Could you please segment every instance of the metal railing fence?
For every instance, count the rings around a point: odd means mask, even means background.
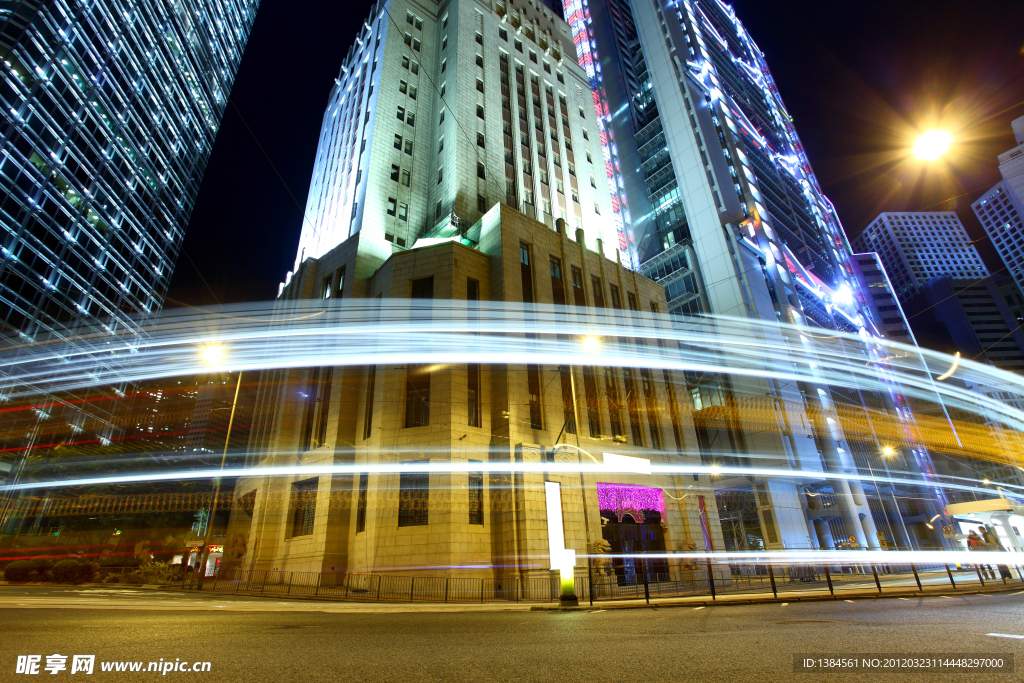
[[[681,569],[668,573],[638,572],[629,576],[597,573],[575,577],[575,592],[580,602],[705,595],[754,594],[781,596],[839,595],[869,592],[947,592],[1024,582],[1024,570],[1020,567],[975,565],[971,566],[929,566],[831,563],[827,564],[793,564],[712,565],[709,569]],[[368,602],[426,602],[449,603],[530,602],[544,603],[557,601],[562,593],[558,574],[533,578],[480,578],[413,576],[379,573],[314,572],[228,569],[200,581],[192,574],[184,575],[180,588],[222,593],[257,594],[316,597]]]

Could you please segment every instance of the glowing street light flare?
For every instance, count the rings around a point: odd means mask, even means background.
[[[944,155],[949,149],[953,141],[952,135],[948,131],[944,131],[935,129],[930,129],[919,136],[915,142],[913,149],[915,156],[922,161],[935,161]]]
[[[889,447],[885,447],[883,450],[883,455],[887,456],[893,456],[895,452],[893,448]]]
[[[204,346],[201,351],[201,356],[205,364],[212,366],[218,366],[222,364],[224,355],[223,348],[219,345],[215,344]]]
[[[590,352],[596,352],[598,349],[600,344],[598,338],[594,336],[586,336],[583,340],[583,346],[585,351]]]

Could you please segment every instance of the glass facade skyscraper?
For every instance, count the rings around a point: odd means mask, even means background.
[[[572,29],[580,61],[590,78],[599,120],[609,185],[618,194],[619,246],[626,260],[666,285],[671,309],[678,314],[711,313],[773,318],[852,331],[859,328],[857,308],[843,305],[848,288],[856,287],[850,250],[833,207],[821,191],[762,54],[730,6],[715,0],[678,0],[665,5],[619,0],[568,0],[563,10]]]
[[[881,337],[865,290],[857,275],[851,249],[834,208],[820,188],[762,52],[729,5],[719,0],[567,0],[562,8],[591,87],[622,260],[665,287],[669,310],[687,324],[716,325],[710,315],[772,321]],[[793,384],[758,379],[697,374],[692,375],[695,415],[708,408],[726,409],[742,395],[768,396],[785,408],[785,424],[799,424],[816,412],[832,413],[837,405],[854,405],[866,412],[895,410],[912,429],[913,417],[898,387],[872,395],[856,395],[822,381]],[[796,469],[807,470],[879,470],[878,453],[844,433],[848,424],[830,434],[820,430],[814,443],[776,441],[738,422],[727,440],[698,435],[703,461],[714,463],[721,457],[773,464],[785,456]],[[843,522],[813,519],[814,535],[824,548],[833,540],[864,533],[872,548],[885,525],[878,490],[866,492],[855,482],[848,492],[823,481],[811,484],[812,493],[838,494],[841,500],[867,501],[843,509]],[[735,493],[750,509],[761,508],[767,546],[803,544],[814,513],[793,517],[780,502],[793,492],[773,483],[762,493],[754,483],[737,487]],[[919,443],[910,447],[917,470],[932,472],[928,453]],[[743,547],[741,533],[727,547]],[[833,415],[826,422],[841,426],[843,419]],[[774,454],[761,461],[751,454]]]
[[[186,227],[256,12],[259,0],[178,0],[174,2],[32,0],[4,4],[0,11],[0,103],[2,107],[0,166],[0,339],[26,341],[69,322],[88,323],[102,333],[134,328],[141,319],[160,310]]]

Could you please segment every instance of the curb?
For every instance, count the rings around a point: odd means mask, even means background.
[[[931,592],[908,591],[879,594],[875,592],[867,593],[855,593],[834,595],[731,599],[715,600],[693,600],[666,602],[652,602],[648,604],[617,604],[613,602],[603,602],[585,606],[569,607],[538,605],[531,606],[530,611],[584,611],[697,607],[742,606],[761,604],[785,604],[797,602],[833,602],[843,600],[870,600],[904,598],[949,597],[985,594],[996,594],[1008,592],[1015,587],[1005,586],[997,589],[984,589],[943,592],[939,591]]]

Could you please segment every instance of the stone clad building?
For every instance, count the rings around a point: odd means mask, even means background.
[[[253,466],[356,464],[367,469],[359,474],[246,478],[236,484],[235,498],[253,500],[252,514],[236,509],[231,532],[247,535],[250,551],[240,560],[242,568],[363,574],[393,572],[409,575],[526,578],[551,575],[544,482],[560,483],[565,546],[587,555],[603,537],[615,553],[723,548],[715,501],[707,476],[607,473],[473,472],[471,463],[604,463],[608,453],[649,459],[653,463],[700,463],[699,457],[681,453],[697,441],[687,403],[679,396],[681,378],[661,371],[511,364],[422,366],[410,363],[397,365],[266,372],[250,452]],[[284,289],[282,299],[340,295],[363,298],[505,301],[545,304],[566,303],[581,311],[656,311],[665,309],[664,288],[607,258],[602,241],[587,243],[581,230],[574,239],[499,203],[466,231],[449,226],[378,263],[367,278],[347,279],[345,273],[371,271],[359,251],[360,234],[317,259],[307,259]],[[379,465],[461,463],[468,472],[374,471]],[[626,580],[638,570],[630,560],[614,562],[616,573]],[[661,560],[651,563],[651,572],[668,573],[676,568]],[[580,560],[576,572],[586,576],[586,563]]]

